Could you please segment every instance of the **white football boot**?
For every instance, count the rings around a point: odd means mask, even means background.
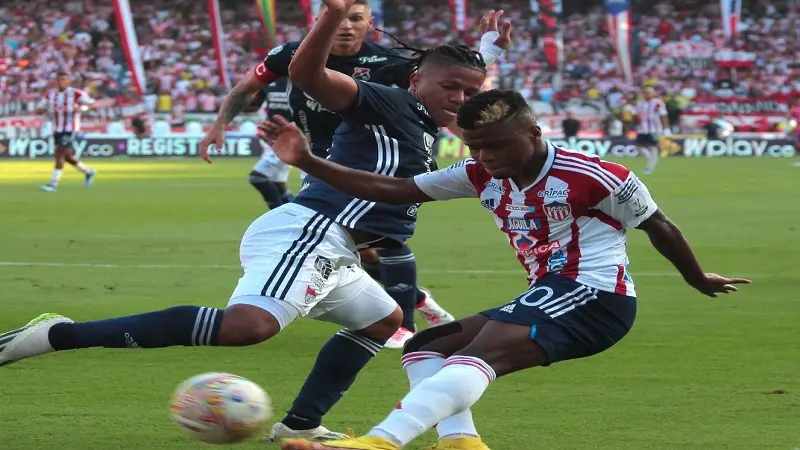
[[[52,326],[61,323],[74,323],[71,319],[65,317],[57,314],[47,313],[39,316],[29,322],[21,328],[0,334],[0,367],[12,364],[20,360],[53,352],[54,350],[50,344],[49,339],[49,332]]]
[[[279,444],[281,439],[305,439],[309,441],[320,442],[331,440],[347,439],[352,436],[331,431],[321,425],[315,428],[308,430],[292,430],[282,423],[278,422],[273,426],[269,436],[266,439],[268,443]]]
[[[415,333],[407,328],[401,326],[394,334],[384,345],[384,348],[395,349],[402,349],[407,341],[413,337]]]
[[[455,321],[455,317],[442,308],[433,298],[429,290],[419,286],[419,290],[425,295],[424,301],[418,303],[415,308],[419,314],[423,317],[430,326],[434,326],[449,323]]]

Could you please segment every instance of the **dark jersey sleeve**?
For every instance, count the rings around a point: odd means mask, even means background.
[[[357,96],[356,102],[353,106],[346,110],[341,112],[343,118],[361,123],[368,124],[391,122],[395,116],[402,113],[407,110],[409,103],[408,96],[410,95],[404,90],[374,83],[356,80],[359,90]]]
[[[269,51],[267,55],[262,62],[255,68],[255,74],[257,78],[266,84],[268,84],[280,77],[288,77],[288,68],[292,58],[299,44],[296,42],[292,42],[276,47]]]

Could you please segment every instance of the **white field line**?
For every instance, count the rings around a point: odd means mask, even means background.
[[[79,263],[57,262],[33,262],[11,261],[0,261],[0,267],[44,267],[67,268],[112,269],[157,269],[162,270],[185,269],[206,269],[241,270],[241,266],[235,265],[195,264],[127,264],[105,263]],[[507,275],[524,276],[523,270],[477,269],[421,269],[420,273],[441,274],[472,275]],[[680,277],[678,272],[632,272],[633,277]],[[725,275],[752,278],[765,278],[781,276],[781,274],[731,274]]]

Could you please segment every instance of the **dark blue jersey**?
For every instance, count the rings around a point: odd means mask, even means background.
[[[334,136],[328,159],[347,167],[400,178],[407,178],[437,169],[431,152],[439,129],[422,104],[408,90],[367,82],[357,81],[359,91],[355,105],[340,114],[344,121]],[[294,201],[326,215],[345,227],[367,232],[385,239],[374,246],[391,246],[403,242],[413,235],[419,204],[391,205],[357,199],[341,192],[311,176],[305,178],[303,187]]]
[[[401,53],[370,42],[364,42],[358,54],[346,57],[329,55],[326,66],[330,69],[351,76],[358,80],[372,82],[389,86],[393,85],[408,88],[408,73],[395,70],[379,70],[384,66],[402,61],[396,57]],[[309,140],[314,154],[324,157],[331,145],[333,136],[342,120],[339,115],[324,108],[315,100],[290,83],[288,92],[293,119]],[[277,77],[288,77],[288,66],[301,42],[291,42],[270,50],[262,64]]]
[[[279,115],[289,121],[293,121],[292,110],[289,103],[288,94],[288,78],[281,78],[266,86],[262,90],[262,94],[266,103],[268,116]]]

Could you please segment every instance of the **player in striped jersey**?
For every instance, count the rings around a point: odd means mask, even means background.
[[[643,99],[636,103],[636,117],[638,122],[636,142],[640,150],[645,156],[647,161],[645,169],[643,173],[648,174],[652,173],[659,159],[659,142],[661,135],[671,135],[669,127],[666,105],[662,99],[656,95],[654,88],[650,87],[646,87],[643,91]]]
[[[632,327],[636,312],[636,295],[626,253],[626,228],[643,229],[656,249],[674,265],[689,285],[708,296],[737,291],[735,284],[751,281],[705,273],[679,229],[659,209],[644,184],[626,167],[577,152],[561,149],[545,141],[527,102],[518,92],[491,90],[471,97],[459,108],[457,122],[473,157],[446,169],[400,179],[352,169],[314,156],[294,124],[261,124],[260,135],[273,141],[275,153],[283,160],[346,193],[365,200],[399,204],[475,197],[490,214],[528,274],[529,289],[512,301],[470,317],[418,333],[404,348],[403,364],[413,388],[386,419],[363,437],[314,444],[298,439],[283,443],[283,450],[323,450],[327,449],[398,450],[435,425],[441,439],[435,449],[489,450],[477,433],[469,410],[495,378],[525,369],[600,354],[621,340]]]
[[[42,101],[38,113],[47,113],[52,124],[53,132],[55,166],[49,183],[41,186],[42,190],[50,192],[56,191],[61,178],[65,161],[84,174],[86,186],[91,186],[97,171],[88,167],[76,158],[73,151],[72,144],[76,134],[80,129],[81,112],[87,111],[94,108],[96,102],[83,91],[70,86],[71,81],[69,75],[64,72],[58,72],[56,80],[56,88],[51,89]]]

